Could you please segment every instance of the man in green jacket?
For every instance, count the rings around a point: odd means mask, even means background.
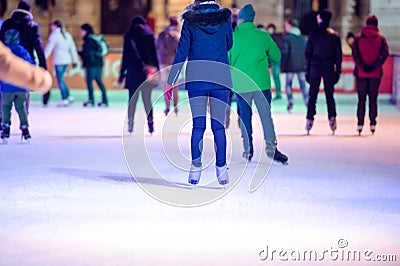
[[[270,109],[271,97],[270,89],[271,85],[268,60],[273,63],[279,62],[281,58],[281,54],[279,49],[269,34],[256,28],[254,23],[255,12],[253,6],[249,4],[241,9],[238,14],[239,24],[233,34],[233,46],[229,53],[229,58],[232,69],[233,91],[235,92],[240,111],[241,127],[244,150],[243,157],[249,160],[253,158],[253,151],[252,126],[251,122],[252,112],[252,102],[254,101],[260,116],[266,143],[266,151],[268,157],[285,164],[289,161],[287,156],[278,151],[276,137]]]

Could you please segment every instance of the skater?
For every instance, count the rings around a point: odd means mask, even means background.
[[[28,90],[27,88],[15,86],[4,82],[0,82],[0,87],[2,94],[2,126],[3,130],[1,134],[1,139],[6,142],[10,135],[11,117],[11,113],[12,105],[14,104],[20,120],[20,128],[22,132],[21,140],[23,137],[26,141],[31,138],[28,128],[28,123],[26,107],[27,96]],[[34,62],[29,53],[23,46],[19,44],[20,37],[19,32],[15,29],[10,29],[4,33],[4,39],[5,43],[10,50],[17,56],[33,64]]]
[[[288,100],[288,104],[287,109],[290,114],[293,107],[293,92],[292,83],[294,75],[296,75],[298,80],[306,107],[308,103],[308,92],[306,87],[305,72],[305,58],[304,54],[305,52],[306,40],[298,27],[298,20],[285,20],[285,27],[286,33],[283,38],[282,45],[282,50],[281,71],[286,74],[286,83],[285,87]]]
[[[228,8],[220,8],[216,1],[199,0],[195,0],[194,3],[186,8],[186,12],[182,15],[184,20],[180,39],[177,51],[165,91],[169,99],[171,99],[173,87],[186,59],[188,57],[188,65],[186,71],[186,80],[192,81],[186,83],[185,87],[188,92],[189,101],[192,114],[192,120],[193,124],[191,140],[191,155],[192,161],[188,180],[190,184],[197,184],[201,176],[202,166],[202,141],[206,126],[207,101],[210,105],[211,119],[211,127],[213,132],[216,154],[216,173],[219,184],[224,185],[229,182],[229,177],[226,162],[226,137],[224,124],[228,98],[230,93],[231,85],[231,77],[228,58],[228,51],[232,46],[232,36],[231,13]],[[200,80],[207,80],[211,76],[217,76],[223,80],[225,84],[218,84],[210,82],[197,81]],[[206,60],[220,63],[215,65],[207,63],[199,65],[190,65],[191,61],[197,60]],[[216,65],[222,65],[220,68],[216,69]]]
[[[282,99],[281,92],[281,83],[280,79],[281,67],[280,61],[277,62],[270,62],[270,65],[272,69],[272,77],[275,85],[276,93],[275,98],[274,96],[273,101]],[[266,29],[280,50],[281,50],[282,46],[283,33],[277,33],[276,30],[276,25],[272,23],[270,23],[267,27]]]
[[[122,61],[118,83],[122,83],[125,79],[125,88],[129,90],[128,121],[128,132],[133,133],[135,111],[139,93],[139,86],[146,113],[148,125],[148,130],[151,135],[154,131],[153,112],[151,97],[151,92],[154,87],[153,84],[147,83],[142,84],[147,78],[147,72],[149,68],[155,68],[159,69],[159,65],[156,51],[154,34],[146,23],[145,19],[141,16],[137,16],[132,19],[130,27],[124,36],[124,41]]]
[[[81,26],[81,34],[83,41],[82,51],[79,53],[81,57],[83,62],[83,66],[86,70],[86,80],[88,92],[88,100],[83,103],[84,107],[90,106],[94,106],[93,80],[95,80],[99,87],[101,91],[102,95],[102,100],[96,105],[108,107],[108,101],[107,96],[106,89],[102,81],[103,57],[97,54],[98,44],[94,37],[94,33],[93,29],[91,25],[86,23]]]
[[[171,66],[175,56],[180,36],[180,32],[178,28],[178,24],[177,17],[170,17],[170,24],[159,34],[156,45],[157,49],[158,58],[160,65],[160,67],[163,71],[160,72],[160,78],[161,88],[165,88],[167,80],[170,71],[164,68]],[[178,87],[176,86],[173,91],[173,99],[174,113],[177,114],[178,112]],[[170,101],[164,96],[166,107],[164,111],[165,115],[167,116],[170,110]]]
[[[19,2],[17,9],[13,10],[11,14],[11,18],[5,20],[1,28],[0,33],[0,40],[4,42],[5,41],[4,36],[5,32],[11,29],[15,29],[19,31],[20,37],[20,43],[30,54],[31,58],[35,59],[35,52],[38,59],[38,65],[43,68],[47,70],[47,65],[44,53],[40,31],[39,25],[33,20],[33,16],[31,12],[31,4],[28,0],[23,0]],[[47,106],[50,96],[50,90],[47,93],[43,95],[42,100],[43,106]],[[26,108],[28,112],[29,102],[29,92],[28,94],[26,104],[27,104]]]
[[[235,67],[247,75],[255,82],[256,86],[246,87],[241,86],[241,78],[233,74],[233,90],[235,91],[237,102],[240,108],[241,128],[244,150],[243,157],[250,161],[253,156],[252,119],[252,102],[254,101],[260,116],[264,134],[264,139],[266,143],[266,152],[268,157],[276,161],[286,164],[289,158],[277,149],[277,142],[270,110],[271,98],[271,81],[268,68],[268,61],[274,64],[280,61],[281,57],[281,53],[278,47],[268,33],[258,30],[253,22],[255,15],[255,11],[252,5],[248,4],[239,11],[239,24],[233,34],[233,46],[229,53],[229,59],[232,67]]]
[[[385,37],[380,34],[378,27],[378,18],[375,16],[369,16],[366,21],[366,25],[356,37],[353,48],[353,57],[356,64],[355,74],[356,78],[356,84],[358,96],[357,117],[357,131],[361,134],[363,128],[366,109],[365,104],[367,95],[369,100],[369,108],[370,130],[373,134],[375,133],[377,121],[376,120],[378,112],[377,101],[381,79],[383,74],[382,66],[385,62],[389,54],[389,49]]]
[[[316,103],[321,79],[323,79],[324,85],[324,89],[327,102],[329,125],[334,134],[337,127],[336,120],[336,109],[334,97],[334,86],[339,80],[341,74],[342,52],[340,38],[337,33],[331,28],[329,26],[332,14],[328,9],[324,9],[317,14],[318,29],[312,32],[307,42],[305,54],[306,58],[306,81],[310,84],[308,105],[307,112],[307,117],[306,129],[308,133],[312,128],[316,111]]]
[[[64,79],[65,72],[70,64],[75,68],[78,64],[78,56],[76,47],[74,42],[70,33],[65,30],[62,24],[59,20],[55,20],[51,25],[51,29],[52,31],[49,37],[47,45],[45,47],[45,55],[47,59],[53,52],[53,63],[59,88],[61,93],[61,100],[58,105],[60,107],[64,107],[70,105],[74,100],[72,96],[70,96],[69,89]]]

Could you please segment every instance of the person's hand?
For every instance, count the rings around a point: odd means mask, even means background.
[[[368,73],[373,71],[374,70],[372,65],[365,65],[363,69],[364,72]]]
[[[341,72],[342,71],[336,71],[335,73],[335,77],[334,84],[337,84],[340,78]]]
[[[78,63],[72,63],[72,68],[74,68],[78,67]]]
[[[165,95],[169,102],[170,100],[171,102],[172,98],[173,90],[174,86],[170,84],[166,84],[165,91]]]
[[[309,84],[310,82],[309,72],[307,71],[305,75],[306,80]]]

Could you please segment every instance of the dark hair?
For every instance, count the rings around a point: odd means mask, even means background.
[[[267,29],[271,27],[275,30],[273,31],[276,31],[276,25],[272,23],[271,23],[269,24],[268,24],[267,28],[266,26]]]
[[[293,27],[297,27],[295,28],[299,27],[299,23],[297,19],[292,19],[294,20],[287,20],[287,23]]]
[[[52,25],[54,25],[58,27],[56,28],[60,28],[62,34],[65,40],[66,38],[65,31],[62,23],[60,22],[62,21],[56,20],[54,21],[53,21]]]
[[[25,0],[21,0],[18,5],[18,9],[27,10],[25,11],[30,11],[31,9],[31,4],[30,2]]]
[[[171,16],[169,19],[170,25],[175,26],[179,25],[178,24],[178,20],[176,16]]]
[[[256,28],[257,27],[259,29],[264,29],[264,25],[262,24],[257,24]]]
[[[346,37],[346,40],[350,38],[355,38],[355,37],[354,33],[350,32],[349,32]]]
[[[374,15],[370,16],[369,16],[366,21],[366,25],[378,26],[378,18]]]
[[[86,24],[81,25],[81,29],[86,31],[88,36],[90,34],[94,34],[94,32],[93,27],[88,23],[84,23]]]

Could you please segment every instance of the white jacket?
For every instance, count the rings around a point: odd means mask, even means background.
[[[53,52],[53,65],[67,65],[73,63],[78,63],[78,56],[76,47],[72,37],[70,33],[65,32],[65,39],[63,35],[60,28],[56,28],[49,36],[48,42],[45,48],[45,57],[48,58]]]

